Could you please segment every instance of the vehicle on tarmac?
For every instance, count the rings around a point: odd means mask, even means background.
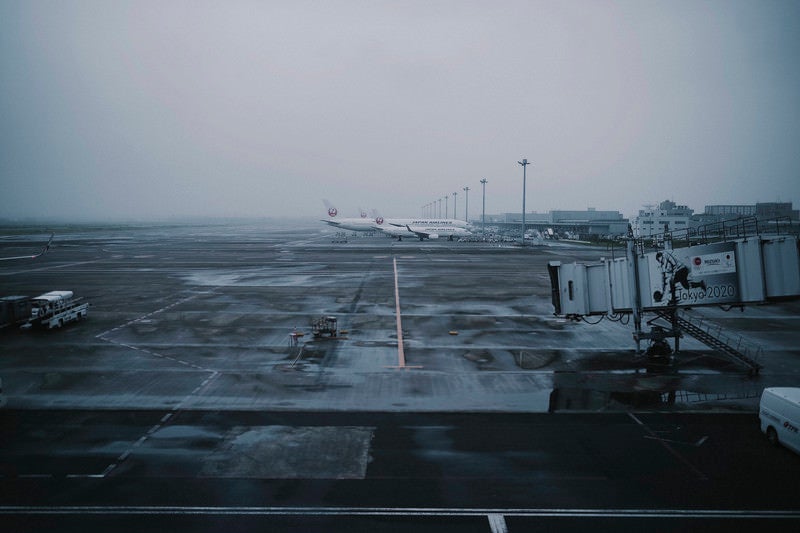
[[[312,322],[312,333],[315,338],[322,338],[326,333],[329,337],[333,338],[337,336],[337,318],[333,316],[324,316],[316,319]]]
[[[775,387],[773,388],[765,388],[761,397],[759,408],[760,429],[774,445],[780,444],[800,454],[800,388],[792,387]]]
[[[10,296],[0,297],[0,329],[16,325],[20,325],[29,321],[31,316],[31,301],[28,296],[18,295]]]
[[[87,316],[89,304],[78,298],[73,298],[73,291],[50,291],[31,300],[31,316],[27,326],[36,326],[45,329],[59,328],[70,322],[79,320]]]

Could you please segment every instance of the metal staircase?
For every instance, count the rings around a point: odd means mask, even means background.
[[[761,356],[761,348],[754,347],[745,342],[741,336],[736,339],[722,338],[721,327],[717,326],[714,328],[704,325],[702,321],[694,321],[675,312],[674,320],[676,326],[696,339],[737,363],[746,367],[750,375],[756,375],[763,366],[755,360]],[[673,319],[672,314],[668,311],[656,313],[662,319],[672,323]],[[716,334],[712,333],[712,329],[716,329]]]

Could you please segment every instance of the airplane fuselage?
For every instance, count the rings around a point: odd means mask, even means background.
[[[365,218],[342,218],[344,219],[332,220],[322,220],[331,226],[344,230],[351,231],[375,231],[377,228],[375,221],[373,219]]]
[[[447,220],[414,220],[415,225],[409,224],[401,226],[395,224],[383,225],[377,227],[382,231],[399,239],[403,237],[416,237],[421,240],[428,239],[435,239],[446,237],[451,240],[455,237],[459,237],[471,235],[470,231],[464,227],[449,224]]]

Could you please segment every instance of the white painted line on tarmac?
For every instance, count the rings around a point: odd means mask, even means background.
[[[121,463],[127,460],[134,450],[142,445],[154,434],[163,427],[166,422],[175,414],[182,409],[182,407],[191,397],[196,395],[214,379],[221,374],[217,371],[210,371],[213,373],[206,378],[203,382],[190,393],[169,412],[162,417],[160,421],[148,429],[148,431],[143,435],[118,457],[115,463],[111,464],[100,474],[96,477],[105,477],[109,474]]]
[[[487,515],[490,527],[492,533],[507,533],[508,531],[507,525],[504,518],[503,514],[491,513]]]
[[[667,442],[675,444],[682,444],[695,447],[700,447],[708,438],[708,436],[701,437],[698,441],[694,443],[663,438],[649,435],[645,435],[644,438],[653,440],[657,440],[663,442]]]
[[[4,273],[0,273],[0,276],[10,276],[20,274],[30,274],[31,272],[35,272],[58,269],[65,268],[72,266],[85,264],[94,263],[105,261],[105,259],[97,259],[99,260],[94,260],[78,262],[56,265],[48,266],[32,269],[28,269],[21,271],[8,272]]]
[[[649,438],[653,439],[659,442],[662,446],[667,451],[697,475],[700,480],[708,480],[708,478],[705,474],[692,464],[681,454],[677,451],[664,439],[659,436],[632,413],[628,412],[629,417],[631,418],[646,431],[649,433]],[[698,445],[700,445],[705,441],[701,439]],[[643,437],[648,438],[648,435]]]
[[[158,515],[165,516],[178,515],[265,516],[351,517],[358,516],[449,517],[484,517],[499,516],[505,523],[505,517],[554,517],[558,518],[591,517],[607,518],[740,519],[782,519],[797,520],[800,515],[800,510],[750,510],[728,509],[530,509],[401,508],[385,507],[370,508],[366,507],[223,507],[201,506],[0,506],[0,515],[73,515],[77,514],[96,515]]]
[[[108,334],[129,326],[146,319],[156,314],[160,313],[198,297],[201,294],[194,294],[164,306],[163,307],[145,314],[116,327],[96,335],[95,338],[104,338],[104,336]],[[108,338],[103,340],[109,340]]]

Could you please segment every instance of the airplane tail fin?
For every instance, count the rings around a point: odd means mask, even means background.
[[[50,237],[46,245],[40,253],[39,256],[44,255],[49,249],[52,243],[54,236],[54,232],[52,232]]]
[[[328,216],[332,218],[337,216],[338,212],[338,211],[334,205],[330,203],[327,199],[323,199],[323,202],[327,210],[327,212]]]

